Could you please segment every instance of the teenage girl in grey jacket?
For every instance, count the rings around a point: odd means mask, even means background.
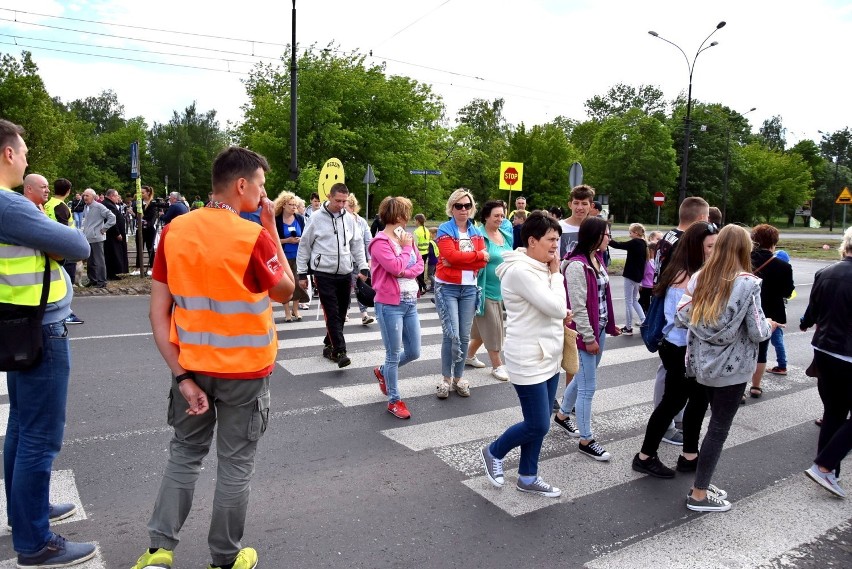
[[[732,508],[725,491],[711,486],[710,482],[745,388],[756,367],[758,344],[769,337],[776,324],[764,315],[760,301],[760,280],[749,273],[752,244],[748,231],[736,225],[728,225],[720,231],[712,253],[704,268],[693,276],[679,305],[677,313],[678,325],[688,327],[687,374],[706,388],[711,409],[711,418],[699,454],[695,480],[687,501],[687,507],[694,511],[726,511]]]

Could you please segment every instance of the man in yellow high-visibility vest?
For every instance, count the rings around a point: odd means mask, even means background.
[[[54,259],[82,259],[89,255],[89,245],[81,232],[51,220],[30,201],[11,189],[22,185],[27,163],[27,147],[22,137],[23,128],[0,118],[0,314],[40,305],[46,261],[50,264],[49,291],[42,323],[43,355],[39,362],[24,371],[8,371],[7,378],[10,408],[3,455],[8,520],[12,528],[12,539],[19,567],[65,567],[95,557],[95,544],[70,542],[50,530],[50,522],[73,515],[76,509],[74,504],[48,504],[52,462],[62,446],[70,365],[70,348],[64,321],[69,315],[73,289],[67,274]]]

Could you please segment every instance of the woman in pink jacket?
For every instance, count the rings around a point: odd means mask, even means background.
[[[423,259],[413,242],[413,236],[404,230],[413,210],[411,201],[403,197],[387,197],[380,203],[378,215],[385,228],[376,234],[369,246],[372,282],[375,292],[375,311],[386,353],[385,363],[373,370],[382,393],[388,396],[388,412],[401,419],[409,419],[411,415],[401,398],[398,389],[398,368],[419,358],[421,343],[420,325],[417,310],[417,300],[419,288],[416,278],[423,270]]]

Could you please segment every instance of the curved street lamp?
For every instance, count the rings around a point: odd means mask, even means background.
[[[726,21],[721,21],[700,45],[691,63],[683,49],[673,42],[661,36],[656,31],[649,31],[648,33],[653,36],[672,45],[682,53],[687,63],[689,74],[689,79],[687,109],[687,113],[685,121],[685,131],[682,163],[678,202],[678,208],[686,197],[686,186],[688,166],[688,161],[689,143],[691,124],[691,104],[692,78],[697,58],[700,53],[719,44],[715,41],[705,47],[705,44],[714,33],[726,25]]]
[[[726,222],[726,209],[728,189],[729,172],[730,152],[731,129],[730,118],[726,121],[727,123],[726,161],[725,164],[724,178],[722,211],[722,220],[723,226]],[[753,107],[741,115],[742,117],[756,110],[756,107]]]

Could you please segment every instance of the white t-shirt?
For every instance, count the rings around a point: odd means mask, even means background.
[[[475,250],[468,233],[466,232],[459,231],[459,248],[460,252],[474,252]],[[476,285],[477,283],[476,275],[475,271],[467,270],[462,270],[461,285]]]

